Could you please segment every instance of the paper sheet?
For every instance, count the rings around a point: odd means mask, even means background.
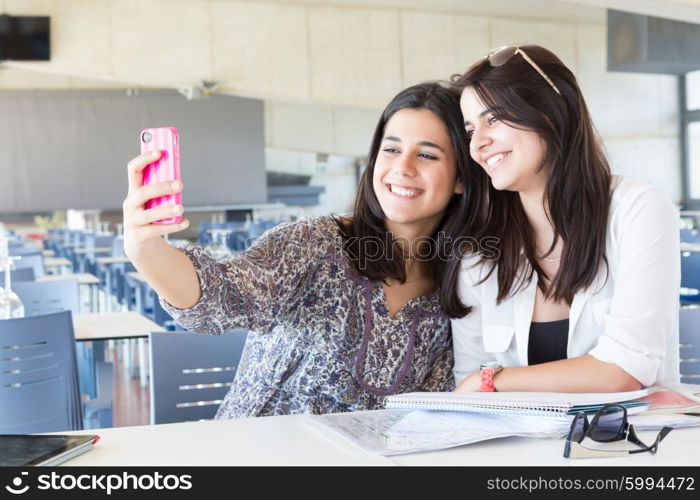
[[[636,430],[656,430],[666,426],[676,428],[692,427],[700,425],[700,417],[691,415],[664,413],[666,414],[647,414],[633,415],[628,418],[629,423],[633,425]]]
[[[572,417],[550,418],[543,419],[538,417],[493,415],[472,413],[399,410],[381,410],[377,411],[312,416],[311,418],[333,429],[367,451],[384,455],[392,455],[441,449],[507,436],[524,436],[546,438],[559,438],[567,434]]]

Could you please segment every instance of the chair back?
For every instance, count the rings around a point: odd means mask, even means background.
[[[682,383],[689,383],[696,384],[700,383],[700,307],[685,307],[680,309],[679,333],[680,349],[680,361],[679,368]]]
[[[113,239],[112,244],[112,256],[116,257],[125,256],[124,241],[123,236],[118,236]]]
[[[26,316],[31,316],[49,314],[60,311],[70,311],[74,313],[80,313],[79,287],[77,278],[68,278],[68,279],[44,281],[24,282],[18,282],[12,286],[13,291],[17,294],[24,304]]]
[[[42,276],[45,274],[44,262],[42,254],[39,251],[34,253],[22,255],[20,259],[13,261],[14,268],[17,269],[32,268],[35,276],[37,277]]]
[[[162,306],[158,296],[154,290],[148,286],[147,294],[149,298],[147,302],[152,307],[151,312],[146,314],[149,317],[156,323],[167,330],[173,331],[177,329],[174,325],[175,325],[173,318]]]
[[[80,430],[82,426],[82,412],[78,386],[74,335],[71,313],[67,311],[48,315],[0,320],[0,409],[0,434],[18,434]]]
[[[13,286],[13,289],[16,282],[25,281],[34,281],[35,279],[34,269],[30,267],[26,268],[23,268],[11,270],[10,275]],[[5,279],[4,271],[0,271],[0,286],[4,287]]]
[[[9,252],[10,256],[22,256],[40,253],[41,249],[34,245],[31,244],[29,245],[9,246]]]
[[[243,330],[236,330],[220,336],[199,334],[187,332],[154,332],[149,334],[150,348],[151,384],[150,388],[151,412],[151,423],[155,424],[212,419],[233,381],[245,344],[247,332]]]
[[[692,294],[688,295],[682,293],[682,300],[685,302],[700,302],[700,293],[694,293],[695,289],[700,292],[700,252],[695,252],[681,251],[681,287],[688,289],[693,290]]]
[[[697,229],[689,229],[683,228],[685,229],[680,229],[680,241],[684,243],[700,243],[700,231]]]

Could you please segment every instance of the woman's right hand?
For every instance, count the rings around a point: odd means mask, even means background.
[[[162,154],[158,151],[140,154],[128,163],[128,194],[123,203],[124,247],[127,256],[132,260],[147,256],[151,253],[149,249],[155,249],[162,241],[161,235],[178,232],[188,227],[190,221],[183,219],[180,223],[170,224],[151,224],[155,221],[181,215],[185,209],[180,205],[148,209],[144,208],[145,203],[152,198],[176,193],[182,190],[183,186],[182,181],[165,182],[143,186],[143,171],[147,165],[157,160]]]

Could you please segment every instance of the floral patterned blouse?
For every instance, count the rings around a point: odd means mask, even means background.
[[[281,224],[265,233],[243,254],[218,262],[203,248],[190,245],[182,249],[195,265],[202,292],[201,300],[190,309],[177,309],[161,299],[162,304],[178,323],[187,329],[203,333],[221,334],[240,327],[249,331],[246,343],[233,384],[217,412],[216,418],[230,418],[305,413],[317,414],[382,408],[385,395],[415,391],[448,391],[454,388],[452,347],[449,320],[440,307],[437,293],[412,299],[393,318],[389,316],[382,285],[353,272],[343,253],[343,240],[335,222],[330,216]]]

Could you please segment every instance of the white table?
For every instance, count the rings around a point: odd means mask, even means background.
[[[76,340],[108,340],[138,338],[144,339],[148,337],[148,333],[154,331],[165,331],[162,327],[137,312],[129,311],[130,312],[75,314],[73,316],[75,334]]]
[[[112,252],[112,247],[96,247],[92,248],[79,248],[74,250],[75,255],[76,254],[100,253]]]
[[[571,460],[563,458],[564,439],[502,438],[435,452],[383,457],[367,452],[302,415],[184,423],[79,431],[74,434],[98,434],[102,438],[94,450],[66,463],[71,466],[122,466],[245,465],[412,465],[571,466],[619,465],[628,466],[650,465],[671,466],[700,465],[700,428],[674,429],[661,444],[656,455],[645,453],[624,457]],[[640,439],[645,442],[652,442],[657,432],[639,432]]]
[[[99,278],[89,273],[75,273],[77,274],[54,275],[47,275],[41,276],[36,278],[36,281],[53,281],[67,279],[77,279],[80,285],[98,285],[100,282]]]
[[[128,257],[122,256],[117,257],[96,257],[96,263],[108,265],[120,263],[129,263],[130,261]]]
[[[700,465],[700,427],[673,430],[661,444],[657,454],[642,453],[623,457],[570,460],[563,458],[564,439],[502,438],[435,452],[383,457],[368,453],[303,415],[199,422],[80,431],[72,434],[97,434],[102,437],[95,449],[66,463],[71,466],[104,466],[263,465],[431,465],[550,466],[645,466],[677,466]],[[641,441],[652,442],[658,431],[638,432]],[[679,387],[692,388],[693,392],[700,392],[700,385]]]
[[[147,357],[145,340],[150,332],[161,332],[165,331],[161,326],[136,312],[84,314],[73,314],[75,338],[79,341],[97,341],[123,339],[137,339],[140,387],[147,387],[147,380],[146,361]],[[126,350],[125,360],[129,360],[127,345]],[[131,368],[127,364],[127,369]]]
[[[70,260],[65,258],[45,257],[44,260],[44,267],[48,269],[51,268],[59,268],[59,272],[63,274],[66,267],[70,267],[72,264]]]
[[[147,283],[144,277],[138,272],[130,272],[126,274],[128,275],[127,276],[140,283]]]
[[[680,244],[680,248],[681,252],[700,252],[700,243],[693,243],[681,242]]]
[[[391,461],[384,457],[370,455],[349,443],[345,443],[319,429],[303,415],[199,422],[128,427],[74,432],[69,434],[99,434],[100,440],[93,450],[65,463],[70,466],[166,466],[189,465],[193,466],[220,465],[393,465]]]

